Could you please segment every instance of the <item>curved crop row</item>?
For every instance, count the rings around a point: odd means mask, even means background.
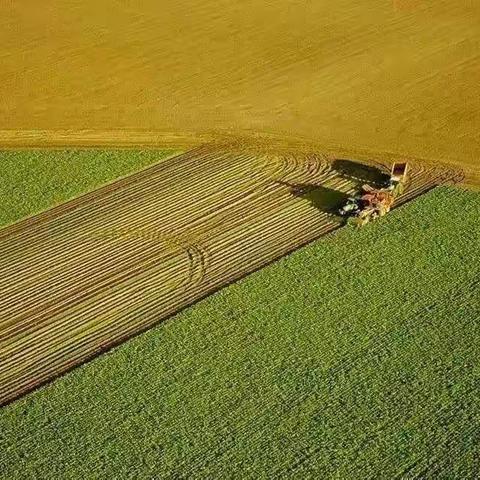
[[[327,158],[319,154],[287,153],[281,155],[208,146],[203,146],[41,214],[0,230],[0,339],[0,403],[5,403],[119,342],[139,332],[224,285],[341,226],[336,217],[292,190],[295,185],[320,186],[348,194],[357,188],[357,180],[341,177]],[[439,170],[426,170],[415,164],[411,171],[410,182],[398,205],[451,178],[453,174]]]

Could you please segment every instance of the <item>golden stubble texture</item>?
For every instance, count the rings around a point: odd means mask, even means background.
[[[413,156],[465,167],[467,179],[480,180],[480,52],[480,2],[469,0],[356,0],[316,1],[146,0],[139,2],[124,0],[7,1],[0,3],[0,145],[7,147],[47,145],[124,145],[199,144],[205,138],[239,135],[266,134],[313,143],[351,155],[360,152]]]

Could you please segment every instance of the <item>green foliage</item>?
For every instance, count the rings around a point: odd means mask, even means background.
[[[474,478],[478,472],[480,433],[480,313],[479,272],[480,257],[479,194],[442,187],[362,229],[344,228],[221,291],[154,328],[0,411],[0,477],[7,478],[270,478],[278,476],[301,478]]]
[[[25,217],[46,209],[110,182],[120,177],[127,175],[173,155],[175,152],[171,150],[159,151],[150,150],[142,151],[118,150],[93,150],[49,150],[27,151],[0,151],[0,225],[6,225]]]

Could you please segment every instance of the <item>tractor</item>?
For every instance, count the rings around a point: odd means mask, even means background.
[[[371,221],[383,216],[390,211],[397,197],[403,193],[406,184],[408,164],[395,162],[392,166],[389,177],[380,188],[376,188],[369,185],[363,185],[359,194],[353,197],[349,197],[345,203],[339,210],[339,214],[344,217],[355,219],[358,226],[362,226]]]

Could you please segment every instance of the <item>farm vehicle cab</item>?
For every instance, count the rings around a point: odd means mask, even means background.
[[[378,189],[369,185],[363,185],[360,192],[357,196],[348,198],[346,202],[339,210],[339,214],[344,217],[350,217],[356,220],[357,225],[362,226],[369,222],[387,214],[393,206],[396,198],[402,194],[405,186],[407,175],[407,163],[394,163],[391,170],[389,179]]]

